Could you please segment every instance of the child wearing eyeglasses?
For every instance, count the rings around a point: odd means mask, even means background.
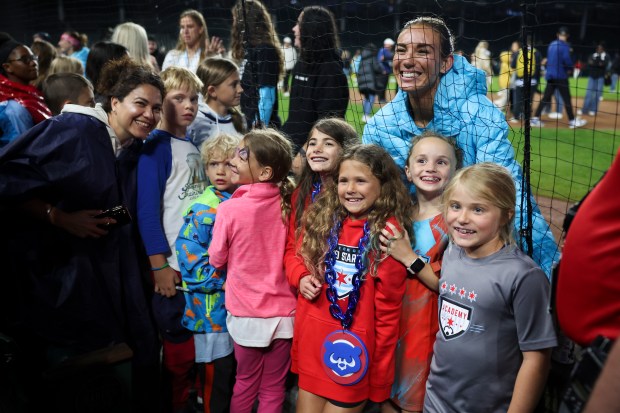
[[[227,269],[225,306],[228,312],[227,321],[228,331],[233,339],[237,370],[230,411],[238,413],[250,413],[257,396],[260,404],[260,411],[271,412],[281,411],[285,396],[285,381],[291,362],[290,354],[296,297],[285,276],[283,262],[292,187],[288,177],[292,162],[292,145],[282,134],[273,129],[256,129],[245,135],[231,163],[232,183],[240,185],[230,199],[219,206],[211,243],[208,251],[211,264],[218,269]]]
[[[29,84],[39,76],[38,58],[27,46],[16,41],[5,33],[0,33],[0,147],[5,145],[35,125],[48,118],[52,115],[45,103],[43,96],[36,87]]]

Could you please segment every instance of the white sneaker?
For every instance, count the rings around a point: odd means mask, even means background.
[[[597,113],[593,111],[589,111],[588,114],[590,116],[595,116],[596,114]]]
[[[582,109],[578,109],[577,111],[577,115],[583,115],[583,113]]]
[[[372,116],[364,115],[362,117],[362,121],[365,123],[369,122],[368,121],[371,117]]]
[[[290,95],[290,93],[288,92],[284,92],[283,95],[285,97],[289,97]]]
[[[569,122],[569,128],[572,129],[578,128],[583,126],[587,124],[587,121],[584,119],[578,117],[570,121]]]
[[[521,122],[520,121],[520,120],[516,118],[512,117],[514,118],[511,118],[508,122],[516,124]]]
[[[563,118],[563,114],[558,112],[551,112],[548,114],[548,118],[551,119],[561,119]]]
[[[544,123],[540,121],[540,119],[536,117],[534,117],[530,119],[530,125],[533,127],[544,127]]]

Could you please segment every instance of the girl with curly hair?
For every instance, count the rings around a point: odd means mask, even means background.
[[[348,412],[361,412],[367,401],[381,402],[389,397],[394,375],[394,354],[398,333],[398,326],[406,275],[405,267],[380,251],[379,235],[388,221],[398,228],[411,228],[412,204],[397,167],[385,150],[373,145],[356,145],[346,151],[340,164],[334,183],[325,189],[325,193],[314,202],[302,220],[304,233],[300,252],[309,272],[300,282],[300,294],[305,300],[298,300],[296,323],[300,325],[293,349],[299,360],[292,370],[299,374],[298,411],[326,412],[338,407]]]

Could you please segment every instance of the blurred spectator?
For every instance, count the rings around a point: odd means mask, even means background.
[[[344,118],[349,100],[349,91],[347,78],[344,74],[340,57],[340,45],[335,18],[332,12],[321,6],[308,6],[302,10],[293,29],[295,36],[295,46],[299,48],[299,59],[293,70],[293,79],[291,84],[289,114],[288,118],[282,129],[292,140],[297,153],[307,139],[312,127],[317,120],[326,117],[337,117]]]
[[[289,96],[290,83],[292,71],[297,61],[297,51],[293,45],[290,37],[285,37],[283,40],[283,44],[282,49],[284,61],[285,74],[283,80],[283,85],[282,89],[285,96]]]
[[[386,97],[385,93],[389,82],[389,77],[392,72],[392,62],[394,54],[392,49],[395,43],[391,38],[386,38],[383,43],[383,47],[378,52],[377,57],[382,71],[377,75],[376,80],[377,94],[379,98],[379,102],[382,104],[386,103]]]
[[[32,43],[31,48],[32,52],[38,57],[39,67],[39,75],[31,84],[38,88],[40,90],[42,90],[42,83],[47,76],[52,62],[57,56],[57,49],[50,43],[43,40],[37,40]]]
[[[522,47],[517,54],[512,56],[511,67],[515,71],[514,86],[514,97],[512,109],[513,115],[511,122],[518,122],[524,119],[526,114],[529,119],[531,115],[532,106],[529,107],[529,113],[525,114],[525,89],[529,87],[529,102],[533,101],[534,94],[536,93],[540,76],[540,72],[542,56],[531,44],[531,38],[528,38],[528,41],[524,48]],[[526,82],[526,76],[529,80],[529,86]]]
[[[233,20],[231,32],[231,54],[234,61],[243,61],[243,67],[240,67],[243,92],[241,99],[241,109],[246,118],[249,128],[256,126],[270,126],[278,128],[282,125],[278,114],[277,85],[284,68],[284,60],[280,43],[269,13],[266,7],[259,0],[238,0],[232,10]]]
[[[615,57],[612,63],[610,68],[611,76],[611,83],[609,91],[612,92],[616,92],[617,85],[619,76],[620,76],[620,53],[616,53]]]
[[[376,58],[377,52],[377,47],[374,43],[369,43],[364,46],[361,55],[361,62],[359,70],[357,74],[357,82],[360,93],[362,95],[363,117],[362,119],[365,124],[368,120],[372,115],[373,106],[378,93],[378,76],[382,74],[382,68],[379,62]]]
[[[92,47],[88,57],[86,71],[87,77],[92,83],[95,90],[95,101],[98,103],[103,103],[103,97],[98,89],[98,82],[100,74],[105,64],[112,60],[116,60],[128,56],[128,52],[127,48],[119,44],[107,41],[102,41],[94,44]]]
[[[510,67],[512,54],[511,50],[505,50],[500,53],[499,60],[500,64],[498,80],[498,85],[499,89],[497,93],[497,98],[493,102],[498,108],[508,115],[509,104],[508,106],[509,90],[511,86],[512,68]]]
[[[217,37],[209,38],[206,22],[202,14],[198,11],[190,9],[181,13],[179,24],[180,28],[179,32],[179,36],[176,48],[167,53],[161,68],[163,70],[170,66],[178,66],[186,68],[195,73],[199,64],[207,57],[219,55],[224,51],[221,39]]]
[[[584,115],[586,113],[590,116],[595,116],[598,110],[599,101],[603,94],[604,82],[606,73],[610,60],[609,54],[607,54],[603,44],[599,43],[596,48],[596,51],[588,57],[588,83],[583,105],[581,110]]]
[[[51,113],[38,89],[29,84],[38,77],[38,58],[27,46],[16,41],[6,33],[0,33],[0,126],[1,130],[0,146],[3,146],[33,126],[50,117]]]
[[[584,126],[587,122],[579,117],[575,117],[572,106],[568,80],[568,72],[572,70],[573,66],[573,61],[570,55],[570,47],[567,42],[569,35],[567,27],[559,27],[557,35],[557,39],[550,43],[547,52],[547,63],[545,76],[547,83],[542,99],[537,108],[534,116],[530,121],[532,126],[537,127],[543,126],[540,118],[543,108],[551,102],[551,97],[555,90],[559,90],[568,116],[570,128],[576,128]]]
[[[361,49],[356,49],[354,56],[352,57],[351,64],[351,69],[353,74],[357,74],[359,70],[361,63]]]
[[[130,55],[138,64],[151,66],[157,72],[159,72],[159,67],[155,58],[149,53],[148,40],[146,30],[141,25],[131,22],[127,22],[117,25],[115,28],[112,35],[111,41],[126,47]]]
[[[38,41],[43,41],[51,43],[52,41],[50,34],[46,32],[38,32],[33,35],[33,42]]]
[[[48,75],[59,73],[76,73],[80,75],[84,73],[84,68],[80,60],[76,58],[72,57],[62,56],[58,56],[52,60],[48,73]]]
[[[154,35],[148,35],[148,48],[150,55],[154,57],[157,63],[159,68],[161,68],[165,57],[165,52],[164,47],[160,48],[157,40]]]
[[[346,76],[348,77],[350,73],[350,69],[352,58],[350,51],[346,49],[343,49],[341,53],[341,57],[343,64],[343,70]]]
[[[486,84],[488,90],[491,85],[492,74],[491,59],[491,53],[489,49],[489,45],[487,41],[483,40],[479,42],[471,56],[471,64],[475,67],[482,70],[486,76]]]
[[[58,44],[60,53],[65,56],[75,57],[81,61],[85,69],[89,50],[87,46],[88,40],[87,36],[74,31],[67,31],[62,34]]]

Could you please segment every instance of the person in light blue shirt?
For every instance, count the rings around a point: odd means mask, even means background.
[[[426,130],[432,130],[454,139],[464,153],[463,166],[486,161],[499,164],[507,168],[513,176],[518,193],[517,198],[515,226],[517,235],[526,223],[526,211],[521,209],[523,186],[521,166],[516,162],[514,150],[508,138],[509,129],[504,116],[486,96],[487,92],[485,73],[471,65],[461,56],[453,54],[453,42],[451,33],[443,21],[437,18],[420,17],[407,23],[401,32],[396,43],[393,65],[393,71],[399,87],[397,95],[368,121],[365,127],[362,138],[363,142],[376,144],[386,149],[402,169],[405,165],[412,138],[421,134]],[[532,197],[532,218],[533,258],[549,276],[554,261],[558,256],[557,246],[549,227]]]

